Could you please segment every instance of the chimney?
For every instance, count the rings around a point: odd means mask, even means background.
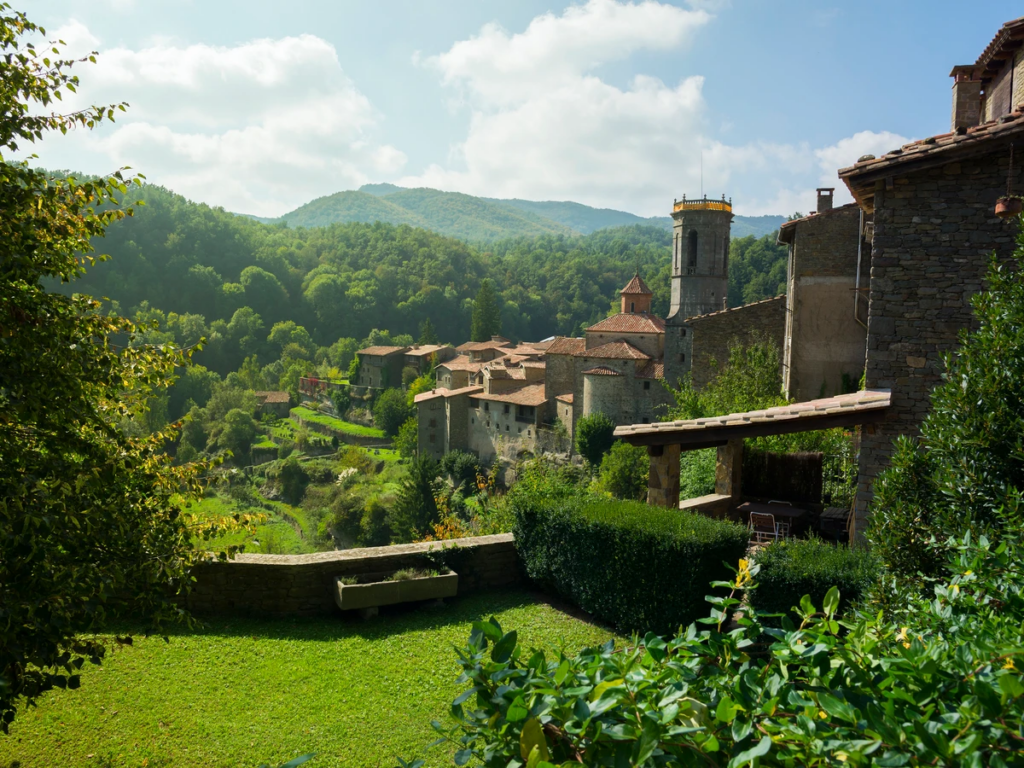
[[[955,132],[979,125],[981,121],[981,94],[982,80],[974,78],[973,67],[962,66],[954,68],[950,75],[954,77],[952,105],[951,131]]]
[[[834,188],[817,188],[817,213],[826,212],[833,209],[833,204]]]

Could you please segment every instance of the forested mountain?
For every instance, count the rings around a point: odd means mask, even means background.
[[[135,216],[110,226],[96,250],[112,258],[89,269],[74,290],[117,301],[120,311],[148,318],[153,310],[175,314],[172,324],[177,342],[190,345],[203,335],[211,341],[200,362],[222,374],[236,369],[244,357],[263,348],[276,324],[291,323],[278,347],[300,340],[300,345],[329,347],[340,338],[364,339],[375,329],[416,336],[428,318],[441,341],[458,343],[468,339],[473,301],[485,277],[493,279],[501,308],[502,333],[510,338],[535,340],[558,334],[573,335],[608,314],[617,302],[618,292],[638,267],[655,294],[654,311],[662,315],[668,310],[671,232],[663,228],[637,225],[600,230],[587,236],[564,234],[510,238],[478,247],[419,228],[404,225],[353,223],[293,230],[282,223],[267,224],[191,202],[158,186],[144,185],[139,194],[147,205],[136,208]],[[785,280],[785,252],[771,237],[732,240],[730,305],[774,295]]]
[[[669,216],[645,218],[627,212],[593,207],[573,202],[539,201],[486,198],[425,188],[407,189],[391,184],[366,184],[357,191],[346,191],[316,199],[281,217],[290,227],[312,227],[340,223],[377,221],[423,227],[439,233],[472,242],[488,242],[511,237],[551,234],[589,234],[602,229],[639,224],[671,230],[672,220]],[[785,220],[784,216],[736,217],[733,224],[733,237],[761,236],[777,229]]]

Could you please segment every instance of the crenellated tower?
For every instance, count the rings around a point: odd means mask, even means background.
[[[673,233],[671,293],[671,304],[666,322],[665,351],[665,375],[670,384],[674,385],[679,378],[690,370],[690,348],[693,340],[688,337],[685,322],[687,318],[703,315],[727,308],[728,276],[728,260],[731,226],[733,217],[731,199],[727,201],[723,194],[721,201],[706,198],[674,200],[672,215],[674,222]]]

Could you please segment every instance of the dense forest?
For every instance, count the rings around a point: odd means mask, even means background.
[[[263,223],[189,201],[162,188],[145,185],[134,216],[110,227],[97,249],[112,258],[91,268],[74,289],[109,299],[120,312],[158,322],[182,344],[190,344],[205,335],[210,343],[198,361],[224,375],[271,343],[277,353],[290,342],[268,342],[274,327],[282,324],[309,348],[328,347],[340,339],[365,340],[375,329],[417,337],[425,320],[429,319],[440,341],[458,343],[469,338],[473,303],[484,279],[491,278],[497,290],[502,333],[510,338],[535,340],[554,335],[575,335],[613,310],[619,291],[637,267],[655,292],[654,312],[665,314],[669,305],[670,233],[659,227],[635,225],[600,230],[590,235],[548,235],[513,238],[478,247],[419,228],[379,223],[353,223],[306,229]],[[785,250],[771,236],[733,239],[730,260],[730,306],[756,300],[785,290]]]

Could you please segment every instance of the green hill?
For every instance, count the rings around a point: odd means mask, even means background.
[[[429,229],[445,234],[442,230],[425,220],[417,214],[385,198],[362,191],[343,191],[314,200],[281,217],[290,227],[319,227],[337,223],[372,223],[378,221],[397,225],[402,224]]]

